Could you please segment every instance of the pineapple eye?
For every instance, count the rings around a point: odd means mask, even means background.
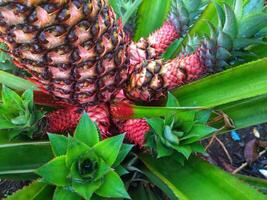
[[[75,50],[74,50],[71,57],[72,57],[73,62],[77,62],[77,61],[81,60],[81,58],[79,54],[79,50],[77,49]]]
[[[99,24],[97,23],[95,23],[92,28],[91,31],[94,36],[97,37],[99,32]]]
[[[33,52],[36,53],[42,53],[43,49],[37,44],[33,44],[32,47]]]
[[[49,13],[55,12],[54,11],[58,8],[53,4],[45,4],[42,6],[44,10],[45,10]]]
[[[74,42],[78,40],[78,36],[77,38],[75,31],[73,30],[68,34],[67,38],[70,42]]]
[[[69,10],[65,8],[59,13],[58,18],[58,20],[61,21],[65,21],[70,18]]]
[[[47,39],[46,38],[45,32],[44,32],[40,33],[40,35],[38,37],[39,41],[43,44],[45,44],[49,43]]]
[[[83,2],[80,0],[75,0],[71,2],[77,7],[75,8],[79,9],[83,6]]]
[[[28,18],[28,21],[31,23],[35,22],[36,20],[37,22],[38,17],[37,19],[37,14],[35,10]]]
[[[83,7],[83,11],[86,16],[89,16],[92,11],[93,7],[92,3],[88,3],[90,4],[86,4],[88,5]]]
[[[96,46],[96,50],[98,54],[102,54],[103,53],[105,49],[102,43],[98,43]]]
[[[16,14],[20,14],[26,12],[28,9],[25,5],[17,4],[15,6],[15,12]]]

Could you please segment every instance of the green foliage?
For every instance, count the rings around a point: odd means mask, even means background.
[[[5,130],[9,133],[10,139],[13,139],[19,135],[25,135],[31,138],[36,131],[38,131],[38,124],[40,120],[44,116],[43,112],[37,110],[33,102],[33,90],[27,90],[20,96],[15,92],[4,86],[3,85],[2,92],[2,103],[0,103],[0,130]]]
[[[114,168],[118,167],[131,149],[132,146],[122,144],[125,135],[120,135],[109,138],[103,141],[99,141],[99,134],[95,126],[85,113],[76,129],[74,137],[68,136],[68,138],[51,134],[49,136],[55,158],[35,171],[42,177],[43,182],[57,186],[54,196],[54,199],[61,199],[65,196],[72,200],[82,198],[90,200],[93,194],[107,198],[129,198],[122,181]],[[59,143],[62,147],[57,147]]]
[[[214,166],[198,158],[194,157],[184,163],[184,166],[178,164],[175,155],[171,157],[159,159],[155,159],[148,155],[142,155],[140,159],[142,160],[146,168],[144,171],[145,175],[147,170],[151,173],[148,176],[153,183],[159,186],[163,183],[165,187],[161,187],[165,194],[169,194],[169,188],[173,192],[177,199],[182,200],[197,200],[201,199],[210,200],[242,200],[265,200],[266,196],[242,182],[233,176]],[[174,198],[171,194],[170,198],[174,200]],[[165,189],[166,185],[168,189]]]
[[[247,7],[254,1],[250,1],[249,5],[245,5],[242,0],[237,0],[232,7],[227,4],[223,4],[223,7],[216,3],[215,5],[217,9],[218,17],[218,26],[214,26],[210,23],[208,23],[210,28],[210,36],[199,37],[195,36],[191,40],[189,36],[189,39],[187,45],[183,53],[186,54],[190,54],[200,47],[209,49],[212,53],[207,53],[206,56],[209,61],[205,61],[205,65],[210,68],[214,68],[214,70],[220,70],[226,67],[232,66],[243,61],[241,60],[246,57],[252,53],[245,49],[251,45],[264,44],[263,39],[266,36],[263,30],[266,28],[267,13],[264,10],[264,5],[263,1],[257,1],[255,6],[262,9],[251,10]],[[243,10],[249,10],[249,12],[243,12]],[[254,25],[256,20],[258,25]]]
[[[50,145],[48,142],[28,142],[18,141],[10,143],[6,142],[2,144],[0,140],[0,178],[2,179],[25,180],[33,179],[37,177],[34,173],[34,170],[50,160],[53,157]],[[4,134],[1,132],[0,136]]]
[[[37,180],[38,181],[35,181],[28,186],[26,186],[20,190],[18,191],[13,195],[6,198],[6,200],[23,200],[27,199],[32,200],[46,200],[53,197],[52,196],[51,193],[52,193],[54,189],[53,186],[50,186],[44,183],[42,183]]]
[[[12,71],[16,69],[15,65],[12,63],[12,59],[11,58],[8,54],[3,51],[3,50],[7,50],[7,48],[5,44],[4,43],[0,43],[0,69],[3,70],[8,71]]]
[[[176,89],[173,93],[178,99],[181,106],[195,106],[214,107],[236,101],[261,95],[266,94],[265,82],[266,80],[267,71],[266,69],[267,59],[265,58],[254,62],[250,62],[214,75],[211,75],[203,79]]]
[[[165,1],[159,0],[153,0],[153,3],[151,3],[151,0],[143,0],[141,5],[138,10],[137,17],[137,24],[135,32],[134,40],[137,41],[142,37],[147,37],[151,33],[161,26],[164,21],[167,17],[168,16],[171,4],[171,0],[163,0]]]
[[[33,83],[28,80],[24,79],[7,72],[0,70],[0,84],[4,85],[10,88],[15,90],[22,91],[30,89],[37,90],[37,86]]]
[[[151,118],[147,120],[153,131],[147,134],[147,145],[156,151],[158,158],[169,156],[173,155],[174,151],[178,159],[183,161],[185,157],[187,160],[193,152],[204,152],[203,148],[198,142],[202,139],[208,136],[212,133],[216,131],[216,129],[206,125],[210,115],[210,111],[189,111],[182,113],[176,113],[176,115],[170,115],[164,118]],[[179,104],[176,98],[170,94],[168,100],[166,107],[178,107]]]
[[[122,23],[125,25],[129,21],[131,17],[133,17],[141,3],[142,3],[142,0],[109,0],[110,5],[112,6],[117,15],[117,17],[121,17],[122,19]]]

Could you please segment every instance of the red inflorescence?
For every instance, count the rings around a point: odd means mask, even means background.
[[[131,142],[140,146],[141,148],[144,144],[145,140],[145,134],[151,129],[145,119],[130,119],[120,124],[119,128],[120,132],[122,132],[126,133],[126,138]]]

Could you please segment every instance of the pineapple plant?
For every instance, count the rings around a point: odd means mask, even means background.
[[[24,72],[23,76],[27,81],[0,70],[0,81],[3,85],[3,92],[10,93],[22,102],[24,108],[15,110],[11,117],[5,101],[3,105],[6,115],[1,114],[1,120],[13,124],[25,118],[24,123],[16,124],[11,129],[0,127],[0,178],[25,179],[38,179],[7,198],[7,200],[32,198],[33,199],[108,199],[112,198],[135,199],[188,199],[197,200],[203,197],[208,200],[221,199],[244,199],[262,200],[267,197],[248,186],[234,177],[202,161],[198,157],[205,158],[204,149],[199,141],[228,129],[237,129],[267,121],[266,108],[266,58],[224,71],[224,70],[244,62],[259,45],[264,45],[266,34],[266,11],[263,0],[234,1],[234,5],[198,0],[187,1],[183,0],[154,1],[155,7],[164,5],[169,9],[165,13],[167,17],[159,29],[140,39],[132,41],[124,26],[129,19],[130,8],[140,6],[136,17],[146,19],[138,15],[152,7],[150,0],[137,1],[131,0],[77,0],[21,1],[1,0],[0,5],[0,39],[7,47],[2,50],[9,55],[8,59]],[[184,49],[167,61],[163,54],[171,44],[178,41],[184,41]],[[203,20],[195,21],[209,16],[210,35],[192,34]],[[25,87],[33,86],[34,96],[30,90],[21,95],[11,91],[5,85],[18,91]],[[214,22],[212,13],[217,10],[219,18],[218,23]],[[44,118],[35,111],[40,108],[47,111]],[[49,134],[36,135],[37,128]],[[123,18],[118,18],[115,13],[119,14]],[[214,184],[214,180],[221,185]]]
[[[220,25],[217,29],[211,25],[211,35],[204,37],[194,37],[179,55],[174,59],[166,61],[159,57],[174,40],[182,36],[187,32],[195,17],[203,5],[200,0],[193,9],[189,10],[187,4],[180,0],[173,1],[169,16],[161,28],[153,33],[146,39],[141,38],[138,42],[131,42],[123,30],[121,20],[117,20],[114,12],[106,0],[92,0],[88,1],[77,0],[73,1],[51,1],[47,2],[39,1],[3,1],[0,8],[1,30],[1,41],[8,45],[7,53],[13,58],[15,64],[31,74],[30,80],[37,84],[43,92],[52,96],[58,101],[67,103],[64,109],[48,114],[46,119],[49,132],[60,132],[74,129],[84,109],[99,126],[103,136],[110,135],[110,124],[115,123],[121,131],[126,132],[128,138],[137,144],[143,144],[145,134],[149,129],[144,120],[122,120],[116,119],[118,109],[110,108],[110,104],[119,101],[132,102],[144,102],[148,103],[165,97],[168,91],[198,79],[210,73],[216,72],[238,58],[249,45],[261,42],[264,35],[256,35],[266,27],[266,15],[262,9],[251,16],[246,13],[241,13],[237,7],[241,5],[237,1],[235,10],[226,4],[223,8],[218,5],[220,16]],[[252,21],[256,19],[260,20],[258,26],[253,27]]]
[[[3,1],[0,8],[1,30],[0,38],[8,47],[7,53],[12,57],[15,64],[31,74],[30,80],[37,84],[44,93],[51,95],[58,101],[68,104],[64,110],[54,112],[47,115],[48,131],[53,132],[59,132],[74,129],[84,109],[99,126],[103,135],[109,135],[110,120],[111,115],[108,111],[109,104],[119,99],[121,94],[125,100],[135,101],[141,99],[146,101],[157,100],[159,96],[164,96],[167,90],[179,85],[180,81],[173,77],[177,74],[180,80],[181,72],[169,72],[164,69],[158,69],[159,65],[151,65],[155,74],[151,79],[152,90],[147,89],[147,94],[132,94],[136,92],[143,91],[146,84],[142,79],[141,87],[135,85],[135,81],[139,76],[138,71],[142,63],[158,58],[174,40],[180,37],[184,34],[203,5],[199,1],[193,10],[188,10],[182,1],[174,1],[171,14],[162,27],[147,39],[142,39],[138,42],[130,42],[124,31],[120,20],[116,20],[114,12],[106,0],[96,0],[86,1],[79,0],[75,1],[51,1],[47,2],[39,1]],[[139,133],[140,139],[148,129],[144,120],[132,120],[128,122],[119,122],[115,119],[115,123],[120,125],[119,129],[125,131],[130,123],[135,133]],[[137,88],[129,92],[133,86]],[[130,131],[126,131],[127,135],[131,135]],[[155,92],[160,94],[154,97]]]

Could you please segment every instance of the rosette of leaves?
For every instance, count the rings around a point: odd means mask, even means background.
[[[132,145],[123,144],[124,135],[119,135],[100,141],[98,131],[96,126],[89,118],[87,114],[84,114],[81,119],[80,122],[75,131],[74,137],[70,136],[67,137],[53,134],[49,134],[49,137],[55,158],[43,166],[37,169],[36,173],[42,177],[42,181],[49,184],[55,185],[56,189],[53,196],[53,200],[61,200],[67,197],[71,200],[82,199],[91,200],[89,199],[118,198],[130,198],[125,188],[124,184],[119,175],[123,171],[123,167],[120,164],[124,159],[131,149]]]
[[[151,127],[151,131],[147,135],[146,145],[154,150],[157,154],[158,158],[167,157],[177,153],[177,160],[182,163],[184,160],[189,158],[192,153],[203,153],[205,148],[198,142],[208,136],[217,130],[214,128],[207,125],[207,122],[210,117],[211,111],[206,110],[204,111],[185,111],[181,113],[173,114],[169,116],[162,118],[155,118],[147,119],[147,121]],[[169,94],[168,101],[166,107],[179,107],[179,102],[173,95]]]
[[[44,112],[37,110],[34,105],[33,98],[33,90],[30,89],[25,91],[21,96],[15,92],[3,85],[2,90],[2,95],[0,105],[0,130],[4,130],[9,133],[9,138],[12,139],[20,135],[25,135],[32,138],[33,134],[38,131],[38,127],[39,121],[44,117]]]

